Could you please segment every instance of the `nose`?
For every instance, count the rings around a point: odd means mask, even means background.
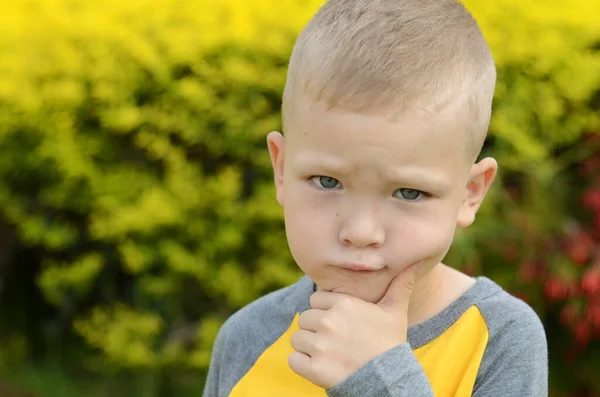
[[[361,211],[355,212],[345,220],[341,228],[339,235],[340,242],[345,245],[352,245],[358,248],[373,247],[379,247],[384,244],[386,235],[385,230],[383,226],[376,215],[375,210],[371,208],[363,208]]]

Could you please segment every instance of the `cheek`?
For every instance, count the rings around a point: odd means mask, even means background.
[[[441,261],[449,249],[452,242],[456,226],[456,222],[455,218],[434,216],[432,217],[424,217],[409,219],[400,227],[395,228],[394,233],[394,242],[392,246],[395,252],[395,256],[399,258],[403,258],[402,264],[412,263],[425,259],[430,259],[436,261]]]
[[[428,257],[432,257],[436,259],[436,261],[441,261],[448,251],[452,243],[455,230],[455,225],[445,225],[445,227],[439,227],[433,230],[425,231],[422,234],[421,243],[419,247]]]
[[[327,257],[326,248],[331,246],[334,234],[333,230],[336,226],[336,219],[335,204],[316,192],[311,192],[307,186],[294,186],[290,189],[286,189],[284,200],[284,212],[286,232],[289,247],[295,261],[302,270],[310,274],[312,268],[321,264]]]

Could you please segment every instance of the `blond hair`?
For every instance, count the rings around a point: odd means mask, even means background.
[[[473,150],[479,153],[489,126],[492,101],[496,78],[495,66],[488,46],[476,22],[463,5],[453,0],[329,0],[321,8],[299,35],[291,56],[283,99],[283,120],[285,129],[293,117],[295,100],[302,95],[313,101],[323,101],[331,108],[363,113],[384,110],[395,117],[414,110],[438,112],[449,104],[461,100],[474,138],[472,142]]]

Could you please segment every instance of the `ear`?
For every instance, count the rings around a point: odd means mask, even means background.
[[[283,135],[280,132],[274,131],[267,135],[267,143],[273,168],[276,193],[276,198],[279,204],[283,205],[284,162],[284,154],[285,140]]]
[[[459,211],[457,223],[458,227],[466,227],[470,225],[474,222],[476,214],[497,173],[498,166],[496,161],[492,158],[485,158],[472,166],[464,197]]]

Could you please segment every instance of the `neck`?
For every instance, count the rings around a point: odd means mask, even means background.
[[[437,314],[455,299],[448,294],[445,286],[450,282],[456,281],[456,275],[453,273],[459,273],[441,263],[439,263],[415,284],[409,303],[408,316],[408,326],[410,327],[421,323]],[[456,293],[451,295],[455,296],[458,291],[456,289]]]

